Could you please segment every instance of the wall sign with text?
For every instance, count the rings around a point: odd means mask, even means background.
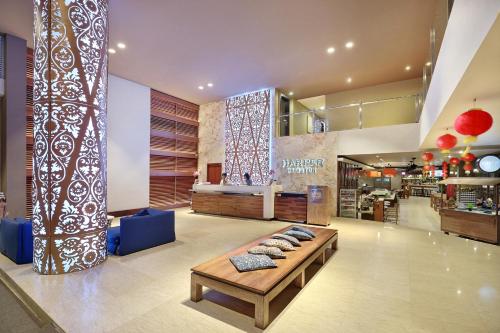
[[[325,161],[324,159],[284,159],[282,161],[281,168],[285,170],[290,174],[316,174],[319,169],[324,167]]]

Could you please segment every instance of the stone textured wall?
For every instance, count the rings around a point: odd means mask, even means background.
[[[224,165],[225,156],[224,135],[225,104],[224,100],[216,102],[202,105],[201,104],[199,114],[199,129],[198,138],[199,136],[198,150],[199,154],[198,159],[198,169],[200,172],[200,181],[206,181],[207,177],[207,163],[220,163]]]
[[[308,185],[325,185],[329,186],[332,193],[332,212],[336,215],[337,197],[337,133],[332,132],[327,133],[311,134],[296,136],[275,138],[274,149],[275,160],[273,164],[276,172],[276,178],[279,183],[283,185],[284,191],[297,192],[305,192]],[[317,174],[288,174],[287,170],[281,167],[283,159],[325,159],[324,166],[317,169]]]

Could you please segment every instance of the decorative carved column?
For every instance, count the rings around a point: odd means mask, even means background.
[[[33,114],[34,122],[33,176],[33,202],[34,270],[42,274],[61,274],[90,268],[104,262],[106,258],[107,215],[106,210],[106,129],[108,22],[108,0],[34,0],[35,25]]]

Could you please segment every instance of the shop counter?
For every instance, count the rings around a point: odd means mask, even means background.
[[[276,193],[275,200],[275,218],[279,220],[297,222],[307,222],[307,193],[283,192],[280,193]]]
[[[274,199],[275,193],[282,190],[282,185],[258,186],[234,185],[221,185],[193,184],[192,207],[193,211],[201,213],[263,219],[270,219],[274,218]]]
[[[500,243],[499,242],[498,214],[497,216],[493,210],[488,211],[484,210],[474,209],[470,211],[461,209],[442,208],[439,212],[441,217],[441,230],[445,232],[449,232],[484,241],[496,244]]]

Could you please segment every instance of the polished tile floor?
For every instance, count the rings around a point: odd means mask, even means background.
[[[339,248],[323,267],[314,266],[308,271],[309,279],[304,289],[299,290],[291,286],[271,304],[271,323],[265,332],[500,332],[500,247],[434,232],[430,232],[389,224],[335,218],[331,227],[339,229]],[[177,242],[123,257],[110,257],[105,264],[92,270],[60,276],[40,276],[32,272],[30,266],[16,266],[0,255],[0,266],[68,332],[258,332],[251,317],[252,308],[249,304],[235,301],[214,292],[208,292],[205,300],[193,304],[189,299],[189,268],[265,234],[286,226],[288,223],[247,220],[192,214],[186,209],[177,209],[176,214]]]
[[[406,227],[420,229],[428,231],[440,231],[440,215],[430,207],[430,198],[424,197],[411,196],[407,199],[400,199],[399,224]]]

